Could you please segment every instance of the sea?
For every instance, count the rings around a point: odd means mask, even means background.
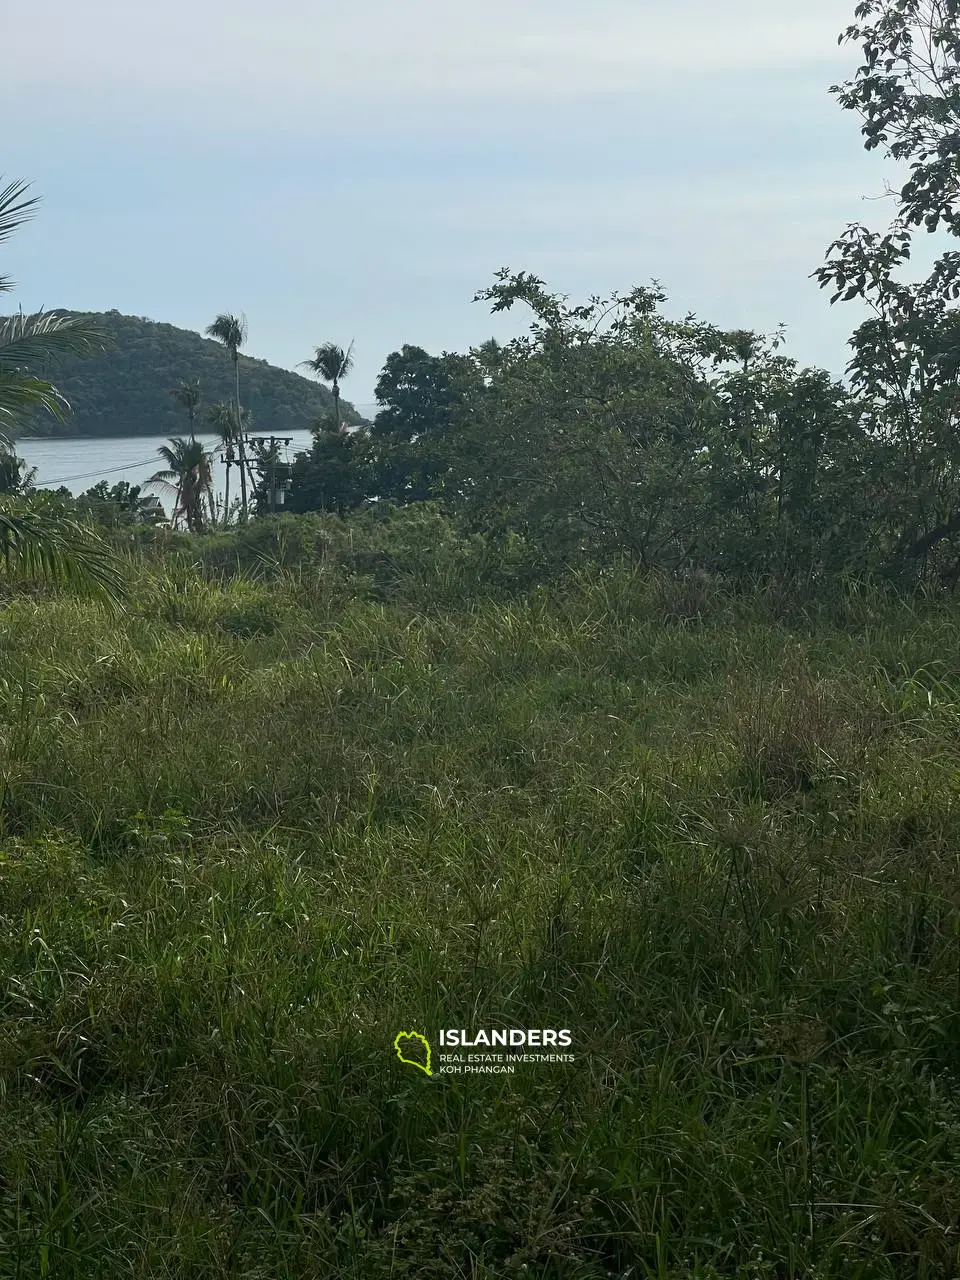
[[[67,488],[73,495],[78,495],[105,479],[110,486],[121,481],[144,486],[152,475],[166,466],[157,450],[170,442],[166,436],[132,436],[72,438],[19,438],[14,441],[15,452],[35,469],[34,485],[38,488]],[[290,432],[291,444],[282,448],[281,457],[291,463],[297,453],[309,451],[313,442],[310,430]],[[226,466],[217,460],[214,465],[214,494],[221,499],[225,491]],[[156,494],[169,514],[174,496],[161,486],[144,487],[144,493]],[[231,503],[239,494],[239,472],[234,466],[231,477]],[[218,442],[217,437],[198,432],[196,437],[211,451]],[[370,417],[375,406],[357,406],[360,412]]]

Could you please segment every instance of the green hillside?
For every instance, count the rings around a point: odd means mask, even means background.
[[[95,357],[61,357],[47,367],[51,378],[71,403],[72,411],[64,424],[47,415],[38,415],[22,435],[116,436],[123,435],[174,435],[186,430],[185,412],[168,393],[178,382],[199,380],[204,398],[197,424],[202,422],[206,406],[233,396],[234,386],[233,366],[223,346],[192,331],[138,317],[124,316],[115,310],[93,315],[111,338],[111,350]],[[284,433],[309,427],[318,416],[332,411],[332,396],[328,389],[298,374],[240,354],[241,403],[252,411],[255,429]],[[350,423],[362,421],[352,405],[342,399],[343,418]]]

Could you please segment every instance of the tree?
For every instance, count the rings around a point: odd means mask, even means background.
[[[212,524],[215,518],[212,493],[212,460],[210,455],[198,441],[177,437],[171,438],[168,445],[160,446],[158,452],[168,466],[150,477],[146,484],[160,486],[175,495],[171,524],[175,526],[180,515],[184,515],[189,531],[197,534],[204,530],[206,514],[208,513]]]
[[[376,495],[377,489],[371,458],[371,440],[368,432],[363,426],[352,432],[340,431],[335,420],[323,419],[314,426],[312,450],[297,455],[291,470],[292,487],[286,506],[287,511],[297,513],[318,510],[331,511],[342,515],[362,505],[365,500]]]
[[[311,359],[301,362],[300,366],[310,369],[317,378],[330,384],[334,400],[334,411],[337,430],[341,432],[345,430],[341,417],[339,383],[353,368],[352,350],[354,345],[352,341],[350,347],[345,351],[335,343],[327,343],[315,348],[315,354]]]
[[[782,340],[779,331],[772,339],[747,331],[724,332],[707,327],[700,331],[703,347],[719,370],[708,378],[711,413],[704,417],[703,456],[706,466],[704,525],[696,556],[699,566],[739,578],[773,577],[789,581],[807,580],[845,567],[865,571],[875,560],[876,505],[879,456],[863,426],[861,409],[848,390],[821,369],[799,369],[795,360],[775,354]]]
[[[207,421],[220,440],[217,448],[223,449],[223,457],[225,464],[225,492],[222,519],[225,527],[229,522],[231,513],[230,506],[231,471],[237,460],[237,446],[239,438],[246,435],[251,425],[251,417],[248,409],[241,410],[241,427],[238,433],[235,406],[225,402],[219,402],[209,407],[207,414]]]
[[[484,384],[483,358],[492,359],[489,346],[481,349],[479,358],[446,352],[434,357],[419,347],[405,344],[401,350],[388,355],[374,391],[379,407],[370,433],[375,493],[401,503],[424,501],[437,495],[441,479],[449,473],[451,441],[465,407],[481,394]]]
[[[890,453],[887,485],[882,508],[892,567],[924,578],[944,572],[947,562],[960,562],[951,544],[960,532],[960,315],[951,301],[960,297],[960,252],[941,253],[925,280],[908,284],[897,276],[909,261],[917,229],[960,237],[960,6],[956,0],[865,0],[855,9],[856,20],[840,37],[840,42],[860,43],[864,59],[851,81],[830,88],[842,107],[861,116],[865,150],[882,149],[891,160],[910,163],[910,176],[894,197],[894,212],[885,235],[855,222],[829,247],[824,264],[813,273],[822,287],[834,287],[831,303],[861,299],[874,313],[853,332],[848,373],[869,414],[872,431]]]
[[[488,345],[472,354],[482,376],[458,412],[451,442],[455,447],[443,480],[444,493],[455,493],[480,526],[519,533],[541,548],[544,556],[557,565],[584,556],[631,556],[647,567],[676,567],[687,562],[702,533],[707,471],[703,447],[706,421],[712,411],[694,325],[668,322],[656,312],[664,296],[657,286],[569,307],[563,297],[551,294],[537,277],[500,271],[495,285],[477,296],[499,311],[524,302],[534,314],[530,332],[492,353]]]
[[[242,411],[240,397],[239,370],[239,350],[246,340],[248,330],[245,317],[237,317],[231,314],[221,313],[205,331],[208,336],[220,342],[229,352],[234,364],[235,374],[235,438],[239,455],[241,490],[241,522],[245,524],[248,518],[247,463],[242,425]]]
[[[196,413],[200,406],[203,398],[199,378],[191,383],[181,381],[176,387],[171,389],[170,393],[185,410],[188,414],[191,440],[195,435],[194,425]]]

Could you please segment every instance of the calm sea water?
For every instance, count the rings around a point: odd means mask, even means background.
[[[168,443],[168,438],[159,436],[137,436],[131,437],[72,439],[20,439],[15,442],[16,452],[32,467],[38,468],[34,483],[39,487],[58,489],[62,484],[74,494],[79,494],[105,479],[110,486],[120,481],[143,485],[151,475],[165,466],[158,454],[158,448]],[[312,443],[311,431],[292,432],[292,444],[284,450],[286,459],[292,461],[295,453],[309,450]],[[214,488],[216,496],[223,497],[226,469],[222,462],[214,466]],[[172,495],[152,486],[146,492],[155,493],[169,513],[172,506]],[[239,493],[239,472],[234,466],[231,477],[231,502]],[[199,433],[196,437],[212,450],[217,438]]]

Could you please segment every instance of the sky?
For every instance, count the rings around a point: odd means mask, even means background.
[[[408,342],[438,354],[525,331],[523,309],[495,317],[475,297],[502,267],[531,272],[576,302],[658,280],[668,297],[665,314],[765,332],[787,325],[785,353],[841,376],[859,304],[834,305],[809,276],[849,222],[885,226],[893,203],[883,198],[885,161],[863,150],[858,118],[840,108],[828,87],[855,75],[860,50],[837,37],[854,20],[851,0],[492,0],[469,5],[452,0],[228,0],[169,0],[153,6],[126,0],[31,0],[3,16],[7,137],[0,153],[0,179],[26,179],[43,199],[36,218],[3,246],[0,273],[14,276],[16,305],[124,312],[201,331],[221,311],[246,314],[249,354],[292,369],[322,342],[354,343],[355,366],[342,393],[359,406],[373,405],[377,376],[388,354]]]

